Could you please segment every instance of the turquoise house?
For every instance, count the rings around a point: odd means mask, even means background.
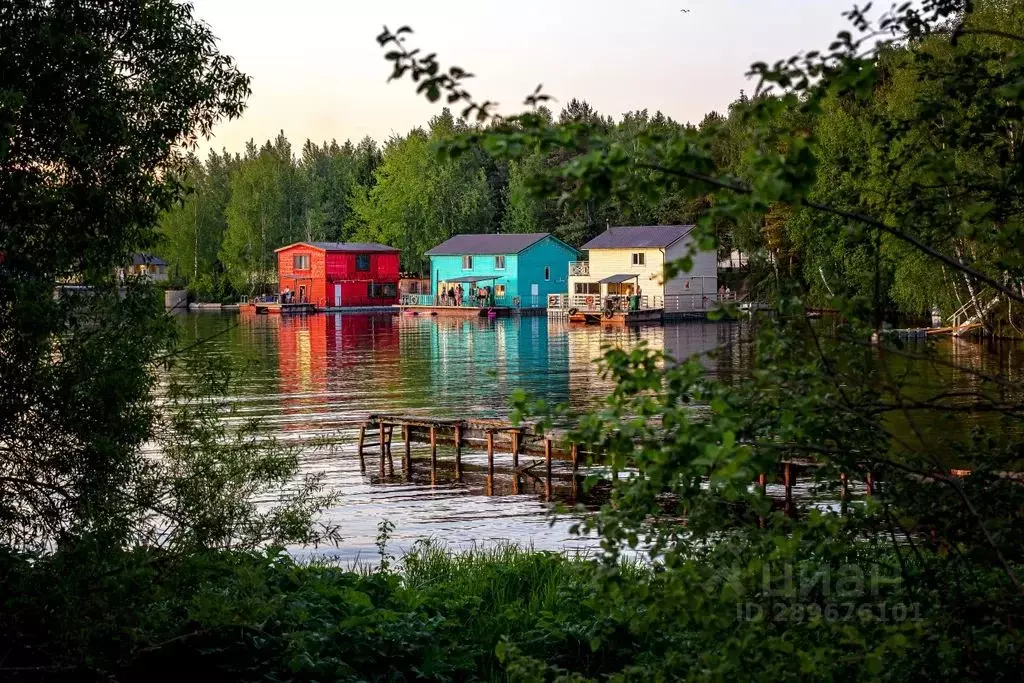
[[[546,307],[548,294],[567,294],[569,263],[580,258],[577,250],[548,233],[508,234],[467,234],[457,235],[426,252],[431,261],[431,301],[420,304],[447,306],[487,306],[534,308]],[[449,295],[454,290],[455,298]]]

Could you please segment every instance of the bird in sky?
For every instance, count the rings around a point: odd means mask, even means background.
[[[680,9],[681,12],[686,13],[690,13],[690,10],[688,9]]]

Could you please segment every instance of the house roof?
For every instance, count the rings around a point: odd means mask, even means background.
[[[550,235],[550,233],[507,233],[505,234],[463,234],[457,235],[427,251],[426,256],[457,255],[468,255],[513,254],[521,252]]]
[[[599,280],[599,284],[619,284],[635,278],[639,278],[639,274],[633,273],[631,274],[617,274],[609,276]]]
[[[133,255],[132,266],[146,265],[167,266],[166,262],[158,257],[149,254],[141,253],[137,253]]]
[[[672,226],[626,226],[610,227],[604,232],[583,245],[582,249],[653,248],[665,248],[687,235],[695,227],[691,225],[674,225]]]
[[[353,242],[349,243],[331,242],[298,242],[280,248],[275,250],[276,253],[297,246],[310,246],[317,249],[330,252],[385,253],[398,253],[399,250],[390,246],[377,243],[363,243]]]

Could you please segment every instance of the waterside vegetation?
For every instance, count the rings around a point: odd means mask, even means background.
[[[0,274],[0,599],[0,675],[24,680],[180,678],[181,672],[245,680],[940,680],[1017,680],[1022,657],[1024,498],[1024,394],[1018,380],[969,368],[977,390],[922,395],[915,378],[936,360],[928,348],[869,342],[894,305],[908,313],[965,299],[1011,326],[1024,303],[1024,163],[1024,15],[1015,1],[928,0],[871,16],[867,8],[848,13],[852,27],[827,49],[752,67],[759,89],[726,117],[702,127],[646,126],[624,142],[620,128],[595,114],[551,122],[541,89],[528,97],[524,114],[500,118],[466,89],[468,74],[412,47],[408,27],[380,34],[395,80],[409,80],[432,102],[444,98],[466,118],[425,159],[467,179],[471,201],[436,202],[441,218],[412,210],[425,205],[422,167],[380,162],[373,187],[351,205],[371,238],[403,245],[412,259],[424,240],[465,228],[493,193],[480,159],[532,170],[516,192],[518,226],[557,206],[556,226],[601,226],[599,207],[616,207],[635,222],[663,222],[658,211],[689,211],[702,249],[742,244],[762,258],[775,308],[754,327],[752,369],[745,381],[716,382],[695,359],[673,365],[649,348],[607,349],[600,366],[614,388],[597,409],[574,416],[538,397],[516,396],[515,419],[570,423],[572,440],[616,472],[607,501],[578,524],[601,539],[600,553],[583,561],[510,549],[457,556],[431,547],[397,560],[388,556],[388,525],[381,527],[381,569],[362,574],[322,565],[302,567],[272,547],[336,540],[339,530],[315,527],[316,511],[332,499],[317,478],[300,479],[297,456],[262,432],[220,403],[231,368],[190,361],[145,285],[118,294],[111,272],[130,254],[157,244],[177,203],[198,199],[179,182],[194,166],[176,147],[240,112],[249,85],[185,3],[150,0],[137,5],[16,0],[0,21]],[[255,165],[242,174],[252,195],[226,196],[224,234],[208,242],[234,287],[251,284],[275,224],[261,207],[277,183]],[[818,487],[846,504],[778,510],[755,480],[787,457],[815,462]],[[924,411],[974,428],[937,435],[912,429]],[[72,274],[94,289],[90,297],[53,298],[54,283]],[[827,327],[808,321],[808,308],[824,302],[838,313]],[[319,225],[309,211],[276,220],[278,226]],[[903,373],[890,374],[878,355],[904,360]],[[252,501],[272,490],[282,494],[269,509]],[[911,426],[911,439],[889,428],[895,418]],[[963,475],[937,455],[953,449]],[[402,142],[426,150],[426,134]]]

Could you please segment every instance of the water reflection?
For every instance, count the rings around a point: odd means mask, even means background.
[[[512,393],[519,388],[551,403],[567,403],[576,412],[595,406],[612,389],[609,381],[600,377],[595,362],[607,344],[630,348],[642,342],[679,360],[697,354],[710,373],[722,379],[742,378],[748,366],[749,346],[738,342],[749,331],[735,323],[690,322],[648,328],[574,327],[542,317],[487,320],[382,315],[248,316],[193,314],[179,317],[185,342],[209,338],[201,347],[204,353],[248,360],[251,371],[231,398],[244,417],[259,417],[273,428],[281,440],[301,447],[303,472],[326,472],[327,483],[341,492],[342,500],[327,516],[340,524],[346,541],[336,554],[346,561],[373,554],[377,523],[385,517],[396,524],[396,550],[407,549],[417,538],[434,537],[457,548],[502,539],[549,549],[592,548],[592,541],[569,535],[570,519],[548,525],[543,485],[527,477],[519,495],[512,495],[507,454],[498,456],[494,496],[486,496],[486,450],[463,449],[464,482],[444,471],[453,464],[452,453],[440,451],[441,473],[431,486],[428,445],[414,444],[412,481],[399,476],[379,481],[372,449],[365,474],[360,469],[356,443],[359,424],[373,413],[410,414],[464,418],[506,418]],[[909,390],[922,399],[951,387],[963,392],[982,387],[985,374],[1020,380],[1024,359],[1020,344],[987,345],[968,340],[938,340],[940,362],[922,363],[911,358],[924,350],[878,351],[879,360],[894,378],[910,378]],[[934,435],[937,443],[965,434],[969,423],[961,420],[955,428],[943,423],[905,425],[898,415],[891,418],[895,432]],[[554,498],[573,500],[571,465],[555,463]]]
[[[465,447],[462,460],[465,473],[462,484],[444,472],[454,462],[450,453],[440,452],[441,469],[435,486],[430,484],[428,445],[413,444],[413,480],[405,482],[402,474],[380,483],[376,474],[376,451],[370,450],[366,474],[360,470],[356,444],[359,423],[373,413],[412,414],[467,418],[506,418],[512,394],[517,388],[552,403],[568,403],[575,411],[594,406],[611,387],[598,373],[595,362],[605,343],[630,348],[641,341],[678,359],[734,342],[739,328],[730,324],[694,323],[637,329],[589,327],[577,328],[542,317],[484,320],[382,315],[240,316],[196,314],[180,318],[186,341],[209,338],[202,346],[205,353],[247,359],[250,371],[232,399],[246,417],[258,417],[271,425],[281,440],[301,447],[303,472],[325,472],[328,484],[342,492],[341,504],[326,514],[341,525],[345,539],[342,549],[328,552],[350,562],[360,556],[373,557],[377,523],[385,517],[396,524],[395,540],[399,550],[426,536],[459,547],[502,539],[546,549],[589,548],[592,542],[569,535],[570,519],[548,525],[543,483],[527,475],[513,496],[506,454],[498,454],[494,496],[486,497],[486,451]],[[570,464],[554,463],[554,498],[574,501]],[[723,361],[702,360],[712,372]]]

